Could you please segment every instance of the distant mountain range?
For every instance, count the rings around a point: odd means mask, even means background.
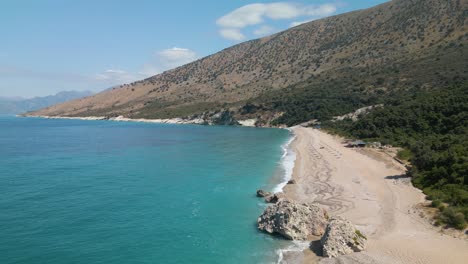
[[[93,92],[89,91],[64,91],[53,95],[42,97],[36,97],[29,99],[18,97],[0,97],[0,114],[19,114],[31,111],[37,110],[53,105],[80,98],[93,95]]]

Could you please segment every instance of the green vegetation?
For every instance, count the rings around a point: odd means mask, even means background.
[[[464,229],[466,226],[466,220],[465,215],[461,212],[457,212],[457,210],[451,207],[446,207],[442,212],[440,216],[440,220],[448,224],[449,225],[454,227],[458,229]]]
[[[305,83],[268,94],[266,94],[256,99],[257,102],[261,102],[264,108],[277,112],[284,112],[282,116],[273,121],[273,125],[277,125],[284,124],[288,126],[292,126],[308,120],[315,119],[323,121],[328,120],[335,116],[346,114],[362,107],[374,104],[378,101],[378,95],[374,93],[368,93],[358,88],[349,88],[350,83],[338,81],[332,81],[328,83],[321,83],[319,86],[314,83],[309,83],[317,80],[311,80]]]
[[[223,107],[223,105],[216,103],[208,102],[198,103],[194,104],[180,105],[174,108],[169,108],[170,104],[166,102],[162,103],[155,101],[146,104],[144,108],[139,113],[131,115],[132,118],[162,119],[169,118],[182,117],[186,117],[190,116],[194,114],[198,114],[215,109],[219,109]]]
[[[410,160],[411,156],[411,151],[407,149],[403,149],[399,151],[398,150],[397,156],[399,159],[404,160]]]
[[[355,231],[356,235],[357,235],[362,238],[367,239],[367,237],[363,235],[360,231],[361,230],[357,230],[357,228]]]
[[[431,204],[432,207],[438,208],[441,204],[440,200],[433,200]]]
[[[323,124],[328,130],[344,135],[369,140],[375,140],[404,147],[406,149],[398,154],[403,158],[408,158],[413,165],[408,174],[413,177],[413,184],[424,191],[433,202],[433,206],[442,209],[439,218],[443,223],[461,229],[465,227],[468,216],[468,82],[445,89],[427,91],[416,89],[392,97],[385,103],[385,107],[371,111],[368,115],[363,116],[357,121],[345,120],[338,122],[327,122]],[[448,203],[449,207],[441,206],[441,202]]]

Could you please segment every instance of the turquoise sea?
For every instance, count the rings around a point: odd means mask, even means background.
[[[284,151],[282,147],[290,138],[288,130],[236,127],[124,123],[105,121],[53,120],[0,116],[0,263],[46,264],[65,263],[264,263],[276,262],[279,249],[286,247],[289,243],[256,231],[256,220],[266,206],[255,194],[257,188],[273,189],[279,182],[285,172],[281,162]]]

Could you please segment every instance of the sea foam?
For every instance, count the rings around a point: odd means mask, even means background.
[[[284,258],[284,254],[290,252],[301,252],[308,248],[309,246],[309,242],[307,241],[292,241],[291,245],[285,248],[276,250],[276,255],[277,253],[278,257],[277,263],[279,264],[283,262]]]
[[[295,152],[291,149],[291,144],[294,140],[296,138],[293,134],[288,140],[286,143],[281,146],[283,150],[283,154],[280,161],[282,168],[284,173],[280,183],[274,187],[273,191],[274,193],[279,192],[283,192],[283,188],[287,185],[288,181],[291,179],[293,172],[296,156]]]

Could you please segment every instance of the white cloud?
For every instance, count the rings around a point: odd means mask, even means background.
[[[302,24],[310,22],[317,18],[324,17],[332,14],[336,12],[337,8],[337,6],[330,4],[323,4],[325,5],[321,5],[314,9],[310,9],[306,11],[307,15],[314,17],[307,20],[301,21],[295,21],[290,24],[290,27],[294,27]]]
[[[337,6],[332,4],[324,4],[314,8],[309,7],[306,11],[306,15],[310,16],[321,17],[328,16],[336,12],[337,10]]]
[[[142,68],[138,73],[140,75],[144,77],[147,77],[156,75],[160,73],[161,73],[161,69],[153,65],[146,63],[148,64],[144,64]]]
[[[95,76],[95,80],[107,83],[114,84],[127,83],[132,82],[138,79],[138,77],[133,74],[127,72],[123,70],[117,69],[108,69],[101,73],[96,74]]]
[[[253,34],[259,36],[263,36],[271,34],[275,31],[275,29],[267,25],[264,25],[260,27],[253,31]]]
[[[307,23],[313,20],[306,20],[304,21],[295,21],[290,24],[290,27],[293,27],[298,26],[302,24]]]
[[[114,69],[109,69],[104,72],[108,74],[112,74],[119,75],[126,74],[126,72],[122,70]]]
[[[44,72],[39,69],[28,69],[7,65],[0,64],[0,78],[20,80],[22,82],[46,83],[48,86],[60,84],[61,86],[66,85],[73,85],[74,89],[80,90],[98,88],[102,88],[129,83],[153,76],[162,72],[191,62],[199,58],[196,52],[190,49],[174,47],[156,52],[153,55],[138,71],[128,71],[121,68],[110,67],[97,73],[77,74],[58,72]]]
[[[221,29],[220,32],[221,36],[226,39],[238,41],[241,41],[245,39],[246,38],[244,34],[238,29],[232,28],[227,28],[225,29]]]
[[[188,63],[193,61],[197,59],[197,54],[193,51],[189,49],[183,48],[179,48],[175,47],[173,48],[164,50],[157,53],[157,56],[159,60],[162,65],[161,66],[166,69],[174,68]]]
[[[277,2],[279,3],[272,3],[266,4],[258,3],[246,5],[239,8],[218,19],[217,24],[222,27],[237,28],[243,28],[250,25],[254,25],[262,23],[264,20],[264,16],[274,20],[283,19],[289,19],[294,18],[300,16],[302,12],[301,8],[297,5],[289,3]]]
[[[137,73],[130,72],[120,69],[108,69],[95,75],[93,79],[108,86],[129,83],[149,77],[153,76],[162,72],[191,62],[198,59],[198,55],[192,50],[184,48],[179,48],[176,47],[167,49],[156,52],[149,62],[145,63]]]
[[[249,4],[236,9],[218,19],[215,23],[221,28],[220,31],[221,36],[227,39],[240,41],[246,38],[240,30],[248,26],[258,25],[263,23],[265,19],[278,20],[292,19],[300,17],[310,17],[315,18],[327,16],[333,14],[338,9],[334,4],[312,5],[305,5],[283,2],[276,2],[274,3],[259,3]],[[255,34],[259,36],[263,34]]]

